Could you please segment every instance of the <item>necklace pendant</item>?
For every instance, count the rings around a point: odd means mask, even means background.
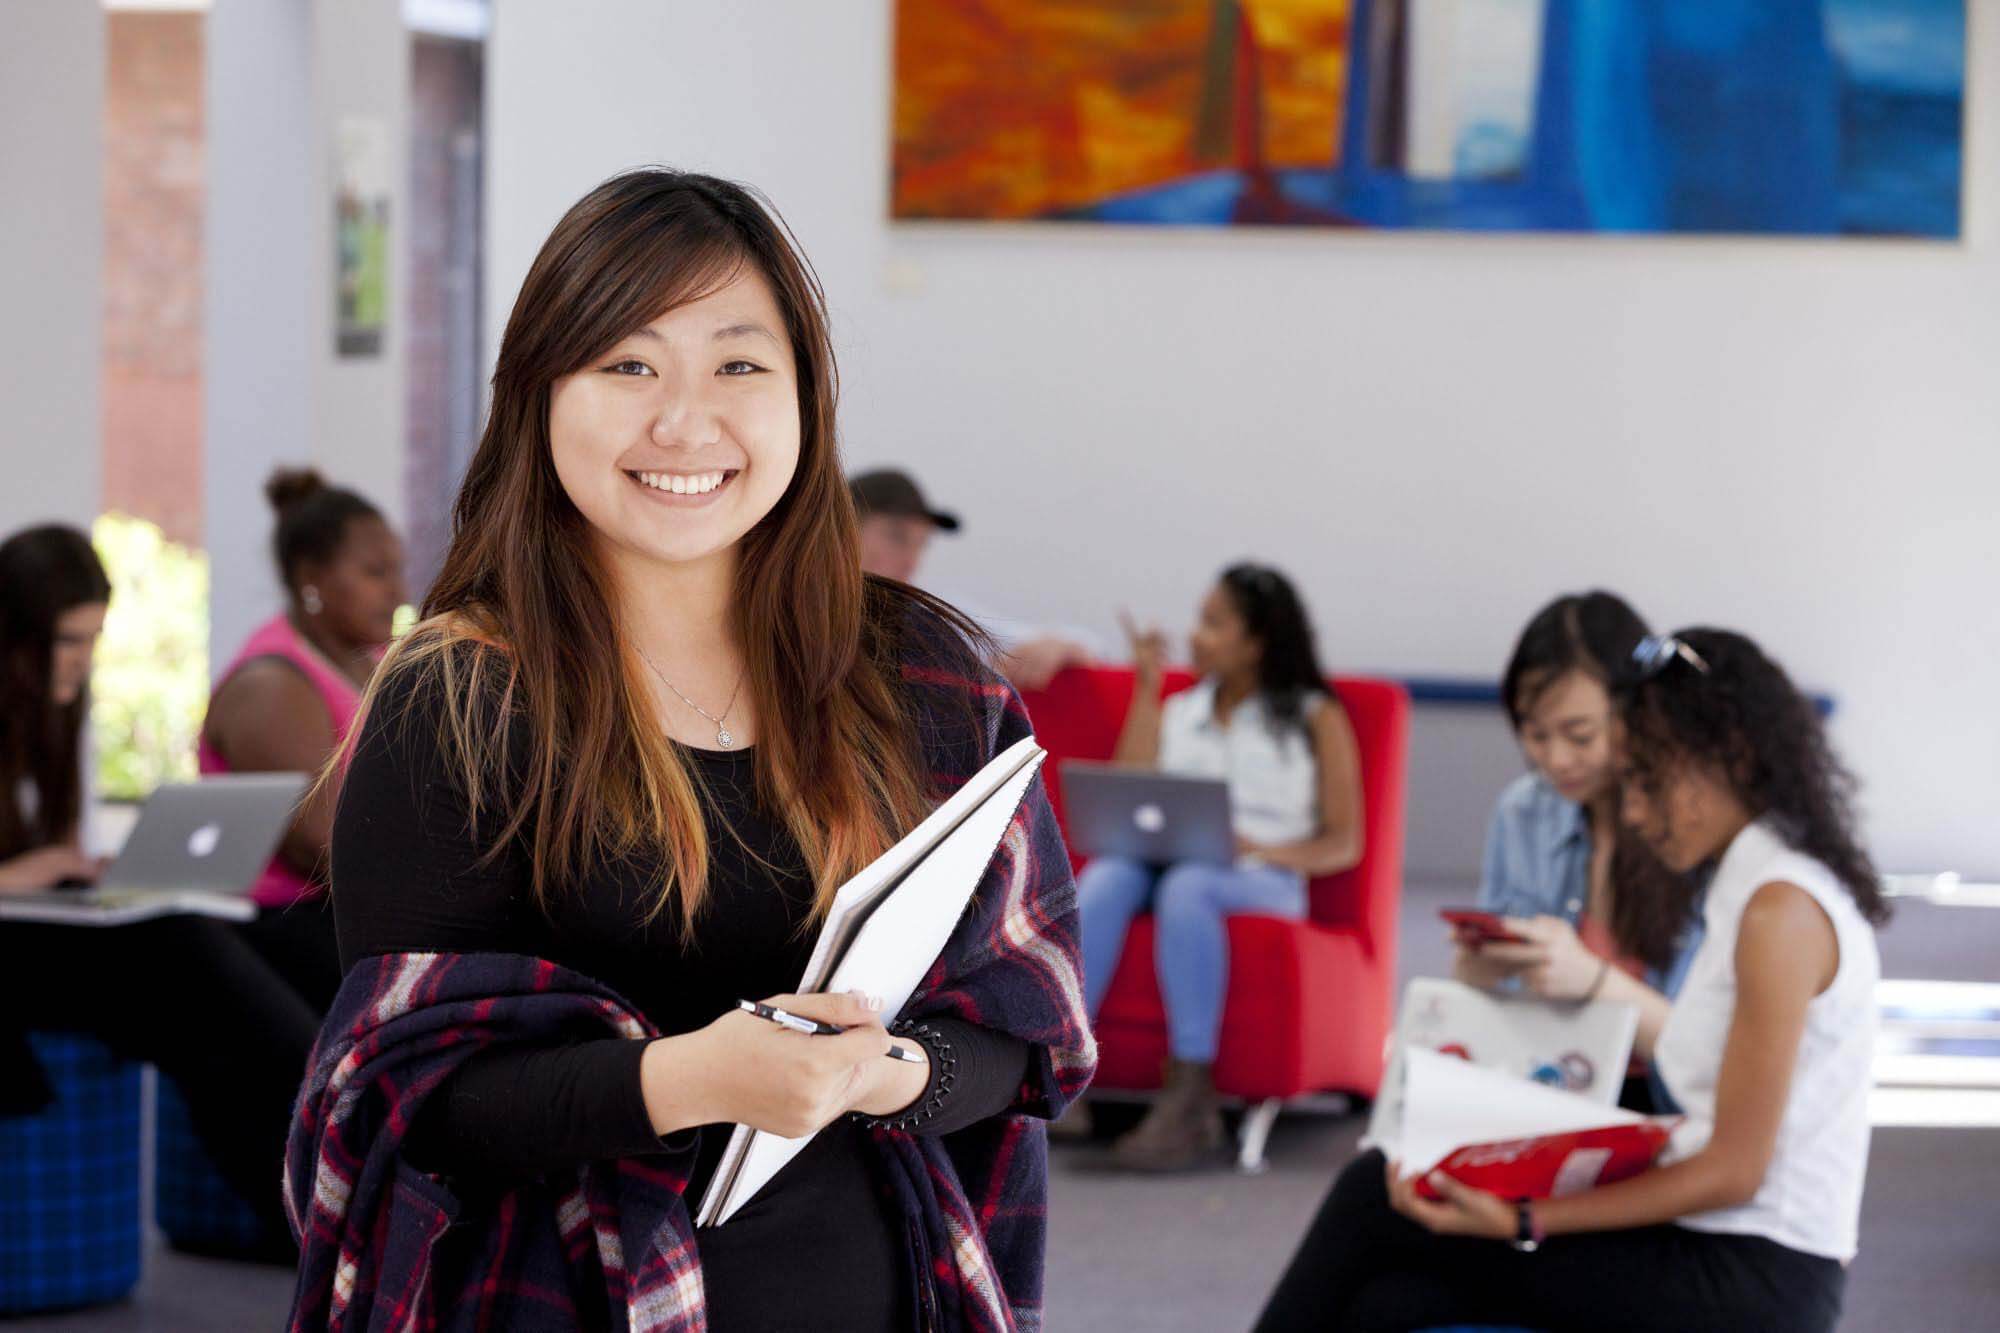
[[[733,748],[735,742],[733,737],[726,727],[720,727],[717,734],[717,744],[720,749],[727,750]]]

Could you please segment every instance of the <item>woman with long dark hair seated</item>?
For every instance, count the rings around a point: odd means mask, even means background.
[[[1079,877],[1085,981],[1093,1018],[1108,990],[1133,916],[1150,908],[1157,919],[1155,964],[1168,1017],[1170,1058],[1163,1089],[1144,1120],[1114,1145],[1112,1161],[1140,1170],[1174,1170],[1193,1165],[1220,1147],[1223,1127],[1212,1074],[1227,986],[1227,917],[1238,912],[1303,918],[1308,879],[1350,868],[1361,858],[1363,841],[1359,763],[1352,727],[1324,677],[1305,610],[1290,581],[1270,567],[1246,564],[1228,568],[1204,598],[1189,648],[1200,682],[1162,701],[1160,692],[1167,648],[1161,635],[1130,630],[1137,676],[1134,698],[1114,756],[1119,763],[1227,781],[1239,859],[1235,865],[1150,865],[1111,856],[1092,860]],[[1073,1120],[1064,1133],[1078,1135],[1086,1126]]]
[[[312,469],[280,469],[265,485],[277,519],[272,548],[287,607],[254,630],[218,678],[200,734],[198,762],[202,772],[321,772],[353,724],[363,692],[392,637],[395,615],[405,600],[402,544],[377,507],[353,491],[329,485]],[[260,914],[243,928],[254,946],[323,1013],[340,982],[339,957],[324,887],[336,784],[320,783],[304,799],[252,894]]]
[[[1611,1001],[1630,1004],[1639,1012],[1638,1049],[1650,1051],[1702,934],[1693,883],[1666,870],[1638,837],[1619,829],[1615,704],[1610,689],[1649,630],[1631,606],[1611,592],[1595,591],[1559,597],[1536,614],[1523,631],[1509,659],[1502,682],[1503,705],[1531,769],[1501,793],[1488,828],[1478,899],[1480,908],[1506,916],[1508,929],[1525,943],[1492,942],[1466,930],[1457,935],[1453,975],[1473,986],[1518,988],[1528,994],[1562,1002]],[[1624,1104],[1641,1111],[1665,1109],[1640,1057],[1622,1095]]]
[[[288,1174],[304,1249],[295,1321],[450,1318],[500,1327],[809,1328],[1011,1327],[1038,1323],[1046,1188],[1043,1130],[1093,1068],[1075,960],[1073,880],[1045,794],[1032,787],[946,949],[902,1015],[855,995],[794,995],[835,892],[1029,726],[1017,695],[982,662],[975,631],[945,605],[888,580],[864,579],[835,440],[835,372],[821,291],[781,224],[744,188],[706,176],[642,169],[606,181],[564,215],[531,266],[501,341],[489,421],[457,501],[453,540],[418,626],[390,654],[365,704],[333,825],[332,895],[347,974],[301,1103]],[[733,1123],[812,1141],[740,1214],[697,1234],[689,1216],[710,1186]],[[737,1010],[738,1000],[763,998],[846,1031],[803,1036]]]
[[[111,928],[0,922],[0,1113],[33,1110],[50,1095],[22,1035],[36,1029],[88,1032],[130,1059],[153,1063],[180,1083],[195,1127],[216,1165],[265,1224],[267,1246],[275,1258],[291,1252],[277,1188],[289,1115],[316,1029],[317,1014],[227,923],[199,916],[175,916]],[[85,844],[84,827],[92,795],[82,775],[91,657],[110,602],[110,583],[86,535],[71,528],[44,527],[23,532],[0,544],[0,893],[41,891],[95,878],[101,867]]]
[[[1677,874],[1712,870],[1703,905],[1706,931],[1652,1050],[1656,1070],[1685,1117],[1660,1165],[1637,1177],[1564,1197],[1518,1204],[1432,1174],[1441,1201],[1423,1198],[1414,1179],[1373,1151],[1356,1160],[1334,1185],[1259,1320],[1258,1330],[1404,1330],[1473,1323],[1570,1330],[1750,1329],[1823,1333],[1837,1324],[1847,1264],[1854,1256],[1866,1165],[1879,962],[1873,928],[1888,918],[1878,876],[1855,831],[1851,778],[1830,748],[1812,703],[1753,641],[1723,630],[1696,630],[1641,642],[1622,696],[1622,822]]]

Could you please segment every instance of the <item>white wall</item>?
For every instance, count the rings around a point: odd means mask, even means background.
[[[87,527],[98,511],[101,489],[100,415],[103,117],[106,26],[100,5],[69,0],[13,0],[5,10],[5,38],[0,40],[0,198],[0,285],[11,317],[0,323],[0,401],[7,409],[0,456],[7,463],[7,484],[0,488],[0,537],[27,524],[59,520]]]
[[[383,120],[391,144],[406,145],[409,47],[397,0],[216,0],[208,16],[207,57],[209,148],[207,359],[205,452],[207,545],[211,559],[211,670],[222,670],[250,630],[282,605],[270,551],[272,518],[261,487],[277,465],[313,463],[335,483],[358,489],[400,525],[403,520],[404,387],[401,249],[407,191],[404,147],[391,171],[389,306],[384,348],[379,358],[345,359],[336,355],[332,302],[335,264],[332,225],[334,127],[344,115],[369,115]]]
[[[792,0],[723,6],[633,0],[497,0],[489,70],[489,347],[537,245],[564,208],[605,174],[649,160],[714,171],[761,185],[785,212],[826,280],[843,359],[849,461],[911,463],[940,502],[963,509],[969,533],[937,550],[930,579],[987,606],[1108,628],[1120,603],[1177,627],[1220,562],[1251,553],[1297,573],[1341,668],[1496,675],[1519,623],[1553,592],[1601,583],[1624,591],[1662,624],[1713,621],[1751,629],[1808,683],[1840,696],[1838,738],[1864,779],[1877,849],[1888,866],[2000,871],[2000,707],[1994,692],[2000,477],[1999,97],[1975,96],[1969,121],[1968,237],[1962,246],[1868,242],[1228,233],[1091,228],[891,227],[887,219],[890,4]],[[1978,14],[1972,60],[1978,93],[2000,86],[2000,26]]]

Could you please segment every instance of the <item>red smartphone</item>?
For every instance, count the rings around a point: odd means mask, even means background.
[[[1507,943],[1516,944],[1529,943],[1527,939],[1508,930],[1501,916],[1492,912],[1470,908],[1458,909],[1449,908],[1440,910],[1440,917],[1461,935],[1470,937],[1469,942],[1475,945],[1490,943]]]

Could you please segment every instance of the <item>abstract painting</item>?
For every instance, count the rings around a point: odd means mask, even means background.
[[[1297,225],[1371,228],[1958,237],[1965,69],[1965,0],[897,0],[891,214],[902,220],[1057,220],[1179,225]]]

